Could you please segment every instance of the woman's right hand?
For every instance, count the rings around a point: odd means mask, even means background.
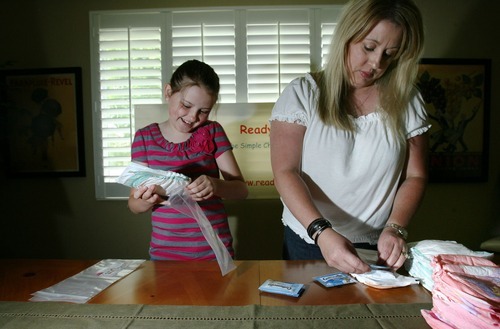
[[[345,273],[364,273],[371,270],[368,264],[361,260],[358,256],[353,244],[347,239],[332,229],[326,229],[318,238],[318,243],[324,258],[328,265],[337,269]]]

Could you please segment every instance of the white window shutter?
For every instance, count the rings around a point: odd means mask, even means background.
[[[104,28],[99,31],[99,42],[100,102],[102,154],[102,159],[104,182],[114,182],[116,178],[130,161],[130,151],[131,139],[135,130],[132,109],[135,104],[144,104],[161,103],[162,95],[161,66],[161,32],[159,28],[134,28],[108,29]]]
[[[310,38],[308,10],[302,9],[300,10],[268,10],[264,11],[256,10],[247,12],[246,22],[247,44],[247,70],[248,102],[254,103],[263,102],[274,102],[287,84],[293,79],[310,71]]]
[[[338,20],[341,13],[341,7],[335,7],[331,8],[321,8],[319,16],[317,23],[321,25],[319,30],[321,39],[320,43],[321,51],[321,67],[323,68],[326,62],[332,37],[335,32],[336,25]]]
[[[234,11],[204,11],[195,13],[189,12],[173,12],[172,40],[172,45],[173,63],[174,69],[187,60],[196,59],[203,61],[212,66],[219,76],[221,87],[219,98],[219,102],[228,103],[234,103],[236,100],[236,69],[235,24]]]

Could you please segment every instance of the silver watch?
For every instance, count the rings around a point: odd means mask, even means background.
[[[403,227],[394,223],[389,223],[385,225],[386,229],[388,227],[395,229],[397,234],[403,238],[405,240],[407,239],[408,235],[408,231]]]

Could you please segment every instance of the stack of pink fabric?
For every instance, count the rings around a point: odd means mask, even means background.
[[[435,255],[432,261],[434,287],[432,291],[433,306],[431,310],[422,310],[422,314],[428,324],[434,329],[439,328],[453,329],[464,328],[500,328],[500,267],[491,261],[481,257],[458,255]]]

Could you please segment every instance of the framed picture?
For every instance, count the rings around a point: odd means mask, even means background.
[[[432,127],[430,131],[429,173],[430,182],[478,182],[487,181],[488,173],[489,129],[490,94],[490,78],[491,60],[487,59],[423,59],[420,64],[417,85],[423,97]]]
[[[13,176],[47,176],[62,177],[85,176],[83,129],[82,94],[81,68],[74,67],[68,68],[4,70],[0,70],[0,110],[2,121],[5,125],[3,129],[4,156],[8,173]]]

